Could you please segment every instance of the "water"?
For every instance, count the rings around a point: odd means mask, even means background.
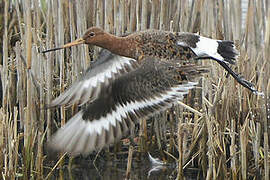
[[[68,166],[68,161],[66,161],[62,169],[56,169],[52,175],[49,179],[59,179],[60,175],[58,174],[62,173],[64,179],[78,179],[82,180],[86,179],[97,180],[102,179],[107,180],[114,180],[125,179],[127,163],[127,158],[123,158],[122,160],[106,160],[98,158],[95,164],[92,163],[94,162],[93,158],[88,158],[81,157],[74,159],[70,168]],[[157,179],[176,179],[177,175],[177,166],[174,164],[172,164],[158,168],[153,167],[147,156],[139,161],[133,158],[132,167],[130,175],[130,179],[136,179],[141,180],[148,179],[146,180]],[[187,180],[202,179],[201,172],[197,169],[186,169],[184,172],[184,178]],[[248,4],[248,0],[242,0],[242,27],[244,30],[246,21]],[[45,174],[49,174],[49,170],[46,172],[45,170]],[[51,167],[57,162],[53,162]]]
[[[72,166],[69,171],[67,162],[63,167],[62,172],[65,179],[74,179],[74,180],[78,179],[82,180],[86,179],[97,180],[101,179],[108,180],[114,180],[125,179],[127,160],[119,161],[115,160],[111,161],[97,160],[98,162],[94,165],[92,159],[81,158],[77,158],[72,164]],[[175,179],[177,176],[177,168],[174,163],[163,167],[156,171],[155,171],[148,158],[146,158],[139,161],[133,160],[130,179],[136,179],[141,180],[148,179],[146,180],[157,179],[161,180],[166,179]],[[197,175],[199,171],[196,169],[189,169],[184,172],[185,179],[190,180],[197,179]],[[60,171],[58,168],[50,178],[51,179],[59,179],[59,175]]]

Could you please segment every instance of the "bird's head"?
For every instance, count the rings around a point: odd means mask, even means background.
[[[76,39],[76,40],[66,44],[60,47],[55,48],[43,51],[43,53],[47,53],[48,52],[53,51],[70,47],[75,46],[82,44],[96,45],[98,46],[103,42],[104,38],[106,38],[107,33],[105,33],[103,29],[96,27],[92,27],[88,29],[81,38]]]

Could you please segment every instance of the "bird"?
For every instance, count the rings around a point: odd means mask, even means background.
[[[102,49],[98,57],[86,71],[81,78],[74,83],[58,97],[54,99],[51,103],[47,105],[47,108],[53,108],[61,106],[69,106],[73,104],[79,104],[81,108],[70,120],[53,134],[48,144],[51,149],[62,152],[66,152],[72,156],[76,156],[80,154],[87,155],[110,145],[124,137],[130,134],[139,120],[153,116],[155,114],[165,110],[184,98],[187,93],[198,84],[198,80],[203,76],[203,74],[208,72],[208,67],[191,64],[183,65],[168,61],[161,61],[152,57],[147,57],[140,63],[135,59],[114,54],[106,49]]]
[[[81,44],[95,45],[106,49],[115,54],[135,59],[140,62],[146,58],[143,57],[153,57],[157,59],[168,61],[190,62],[193,59],[210,59],[214,60],[219,64],[239,83],[255,94],[259,94],[252,83],[243,78],[240,74],[235,73],[229,66],[231,64],[235,64],[237,58],[239,54],[233,42],[226,40],[217,40],[201,36],[195,33],[181,32],[175,32],[151,29],[139,31],[122,36],[119,37],[109,33],[98,27],[89,27],[82,37],[70,43],[68,43],[60,47],[49,49],[42,52],[45,53],[74,46]]]

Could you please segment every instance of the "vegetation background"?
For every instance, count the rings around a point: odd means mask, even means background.
[[[213,61],[205,60],[199,63],[211,66],[211,73],[200,82],[202,86],[188,95],[185,101],[186,109],[182,106],[176,107],[153,118],[155,121],[143,120],[140,125],[138,146],[134,152],[157,151],[159,156],[178,163],[174,178],[182,179],[184,168],[195,167],[201,170],[200,175],[207,179],[269,179],[270,159],[269,148],[270,136],[270,59],[270,2],[266,0],[150,0],[15,0],[1,0],[0,5],[0,39],[1,53],[2,105],[0,112],[0,177],[4,179],[50,179],[55,172],[59,173],[58,178],[64,179],[63,173],[55,168],[60,167],[64,164],[56,158],[54,163],[50,163],[44,148],[47,140],[56,129],[65,123],[78,109],[76,105],[67,109],[63,108],[45,110],[44,106],[75,81],[97,56],[98,48],[81,46],[46,54],[39,53],[43,50],[62,45],[81,36],[88,27],[97,26],[117,35],[151,28],[172,31],[198,32],[204,36],[219,39],[232,40],[236,42],[240,55],[233,69],[255,84],[256,88],[264,92],[265,96],[256,96],[238,84],[230,77],[226,77],[226,72]],[[122,151],[106,149],[104,154],[118,154]],[[71,159],[68,164],[73,164]]]

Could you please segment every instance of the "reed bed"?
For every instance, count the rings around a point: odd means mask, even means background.
[[[269,148],[270,134],[270,3],[266,0],[249,0],[246,9],[241,6],[247,1],[224,0],[220,1],[210,0],[136,0],[114,0],[110,1],[100,0],[80,0],[76,1],[60,0],[39,0],[11,1],[5,0],[0,3],[1,52],[2,103],[0,121],[0,176],[4,179],[48,179],[55,170],[63,165],[63,157],[55,157],[55,162],[50,164],[45,150],[47,139],[77,111],[78,107],[54,109],[44,109],[44,105],[47,104],[75,81],[97,56],[99,49],[95,47],[81,46],[46,54],[40,54],[42,50],[62,45],[81,36],[88,27],[98,26],[103,28],[107,31],[118,35],[151,28],[175,31],[197,32],[208,37],[235,41],[240,52],[237,64],[232,68],[254,83],[259,90],[264,92],[265,96],[256,96],[238,84],[214,61],[204,60],[198,63],[211,66],[211,72],[201,82],[201,87],[191,92],[184,101],[184,105],[177,106],[149,120],[142,120],[139,127],[139,144],[134,155],[155,150],[160,158],[169,161],[177,162],[179,166],[175,171],[175,177],[183,180],[185,170],[192,166],[200,169],[199,174],[206,179],[269,179],[270,159]],[[118,151],[105,149],[105,154],[121,152],[121,142]],[[129,158],[128,174],[132,175],[132,169]],[[64,179],[60,169],[58,178]],[[243,17],[243,10],[247,11],[247,16]],[[69,165],[73,164],[71,158]]]

